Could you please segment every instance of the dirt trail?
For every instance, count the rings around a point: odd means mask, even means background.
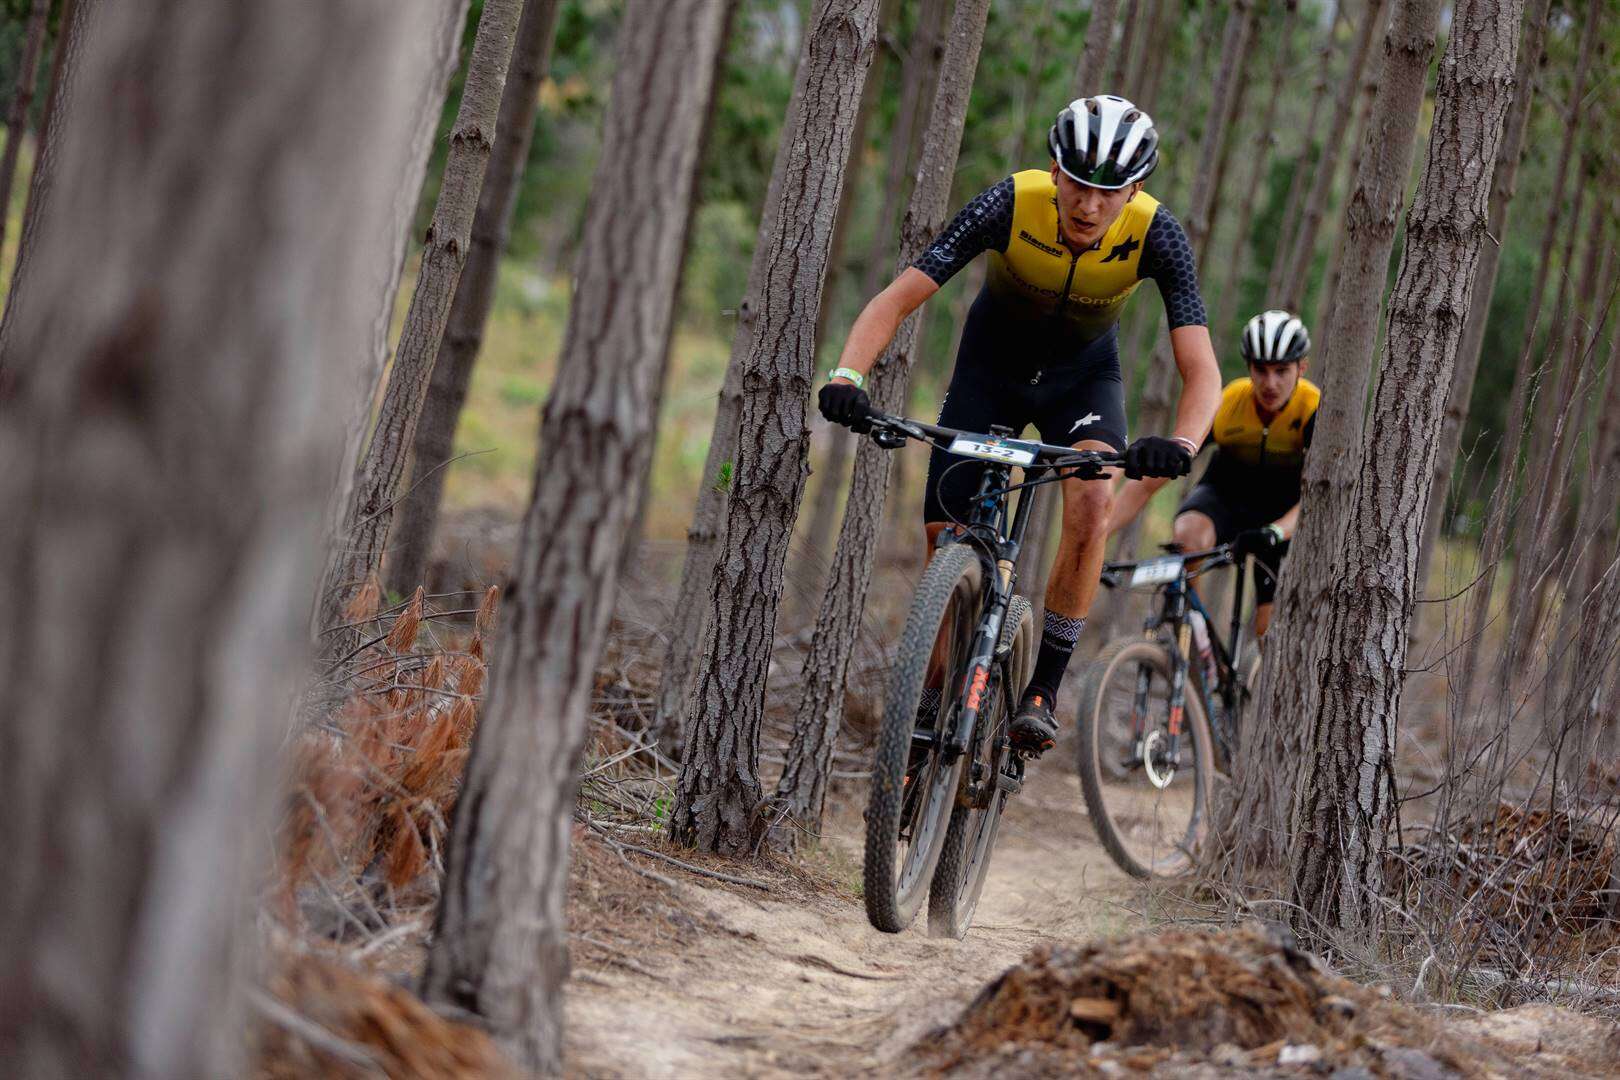
[[[1136,893],[1100,847],[1085,816],[1077,779],[1055,754],[1031,771],[1029,784],[1007,813],[973,928],[962,942],[928,938],[925,914],[903,935],[887,935],[870,928],[858,899],[832,897],[784,901],[683,884],[685,903],[705,910],[724,930],[703,933],[679,949],[626,956],[621,963],[581,965],[568,990],[570,1073],[594,1077],[771,1077],[821,1072],[847,1075],[890,1062],[923,1031],[951,1020],[982,985],[1044,939],[1088,940],[1140,927],[1144,920],[1126,907]],[[860,818],[854,815],[834,825],[832,840],[858,862]]]

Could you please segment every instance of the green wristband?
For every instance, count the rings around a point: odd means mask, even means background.
[[[840,378],[846,379],[859,389],[864,387],[865,376],[854,369],[843,367],[833,369],[829,376],[829,380]]]

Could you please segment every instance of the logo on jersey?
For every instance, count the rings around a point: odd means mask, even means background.
[[[1081,427],[1088,426],[1093,423],[1102,419],[1100,415],[1093,412],[1086,415],[1076,421],[1070,429],[1070,434],[1072,434]]]
[[[1128,237],[1125,241],[1112,247],[1109,254],[1100,261],[1106,263],[1117,259],[1122,261],[1127,258],[1140,247],[1140,243],[1133,237]]]
[[[1020,239],[1046,253],[1058,257],[1062,257],[1066,254],[1057,247],[1044,243],[1032,235],[1026,230],[1020,230]]]

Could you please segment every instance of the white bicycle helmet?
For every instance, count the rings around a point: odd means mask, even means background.
[[[1245,325],[1241,339],[1241,355],[1246,362],[1254,364],[1279,364],[1295,362],[1305,357],[1310,351],[1310,337],[1302,321],[1288,311],[1273,309],[1254,316]]]
[[[1152,173],[1158,162],[1158,136],[1151,117],[1126,99],[1112,95],[1098,95],[1072,101],[1059,115],[1049,134],[1049,150],[1063,172],[1080,183],[1107,189],[1120,189],[1142,180]]]

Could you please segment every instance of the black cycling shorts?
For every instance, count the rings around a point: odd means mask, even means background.
[[[1033,423],[1042,442],[1061,445],[1097,440],[1122,453],[1127,445],[1125,397],[1114,328],[1082,347],[1032,334],[1000,317],[993,300],[982,293],[969,312],[952,377],[937,422],[943,426],[984,434],[995,424],[1019,433]],[[924,522],[965,522],[987,463],[952,455],[935,447],[929,463],[924,512]]]
[[[1197,511],[1213,522],[1217,544],[1232,542],[1240,532],[1262,528],[1282,516],[1282,512],[1272,513],[1269,507],[1256,506],[1234,498],[1214,485],[1202,482],[1194,487],[1177,511],[1177,515],[1190,511]],[[1277,577],[1282,559],[1289,546],[1285,543],[1274,548],[1268,555],[1255,555],[1253,576],[1256,604],[1269,604],[1274,599]]]

